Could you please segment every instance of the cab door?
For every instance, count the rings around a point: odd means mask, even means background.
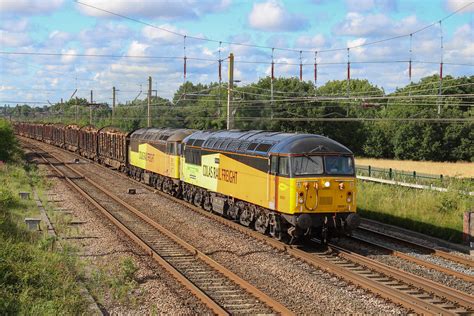
[[[166,151],[168,155],[166,165],[167,163],[166,170],[166,175],[170,177],[177,178],[178,173],[177,158],[177,143],[175,142],[168,142],[167,145]]]
[[[269,170],[267,174],[267,192],[268,204],[268,208],[272,210],[277,210],[278,185],[278,178],[277,174],[278,170],[279,157],[272,155],[269,160]]]

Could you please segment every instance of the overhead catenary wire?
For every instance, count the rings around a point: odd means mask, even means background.
[[[133,58],[183,58],[183,56],[144,56],[122,55],[90,55],[82,54],[86,57],[102,57]],[[352,61],[350,63],[354,64],[361,63],[359,64],[382,63],[394,63],[405,62],[407,61],[399,60],[392,61],[386,60],[388,61]],[[411,38],[412,35],[422,31],[444,20],[455,14],[471,4],[459,9],[448,16],[437,22],[427,26],[409,34]],[[317,63],[316,56],[314,61],[315,68],[319,65],[333,65],[344,64],[344,62],[325,62]],[[304,65],[308,65],[311,63],[303,63],[301,56],[302,52],[311,52],[313,51],[299,50],[300,54],[300,79],[302,79],[302,68]],[[176,32],[176,35],[183,36],[184,42],[184,51],[186,48],[186,38],[203,39]],[[235,45],[252,46],[247,44],[219,41],[219,46],[223,43],[231,45]],[[186,60],[194,57],[191,57],[187,58],[185,51],[184,56],[184,82],[186,82]],[[213,59],[201,58],[195,57],[194,60],[205,60],[220,63],[220,58],[216,61]],[[343,48],[339,50],[346,49],[349,51],[349,49],[368,45],[370,43],[365,43],[362,45]],[[247,63],[269,63],[267,62],[259,62],[242,60],[236,62]],[[430,63],[434,64],[439,62],[431,61],[413,61],[413,62],[426,63]],[[451,63],[452,65],[461,66],[474,66],[473,64],[461,64]],[[382,40],[373,43],[378,43],[395,38],[399,38],[399,36],[396,37]],[[348,60],[348,78],[350,78],[350,64]],[[293,63],[276,62],[276,64],[285,64],[290,65]],[[347,97],[351,92],[348,84],[347,91]],[[334,51],[333,49],[329,50],[321,50],[321,52]],[[275,61],[273,61],[273,53],[272,55],[272,66],[275,65]],[[67,56],[73,56],[74,54],[67,54],[61,54]],[[299,51],[295,49],[289,49],[289,51]],[[272,47],[272,51],[275,49],[280,49],[278,48]],[[271,47],[262,47],[266,49]],[[37,53],[41,55],[46,53]],[[82,4],[79,0],[77,2]],[[54,56],[58,55],[56,52]],[[410,63],[412,61],[410,56]],[[80,54],[76,55],[80,57]],[[449,62],[444,64],[450,64]],[[129,17],[121,16],[127,18]],[[374,92],[375,94],[379,92]],[[440,74],[442,77],[441,71]]]
[[[314,50],[309,50],[281,47],[275,47],[253,44],[219,40],[206,37],[192,36],[173,31],[166,28],[154,25],[150,23],[108,10],[77,0],[75,2],[81,5],[100,11],[144,25],[178,36],[182,37],[186,36],[192,39],[203,41],[218,43],[220,42],[229,45],[259,48],[266,49],[272,49],[284,51],[297,52],[301,51],[313,54]],[[348,48],[359,48],[406,37],[412,34],[420,33],[421,32],[436,25],[440,21],[444,21],[457,14],[463,10],[474,4],[474,2],[470,2],[454,11],[450,14],[445,16],[438,21],[434,22],[409,33],[378,40],[346,47],[323,49],[318,49],[319,52],[330,52],[346,50]]]

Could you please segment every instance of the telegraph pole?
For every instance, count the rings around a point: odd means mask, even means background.
[[[75,122],[77,125],[77,116],[78,112],[77,105],[77,97],[74,103],[75,103]],[[77,91],[77,87],[71,96],[70,99],[72,99],[76,93]]]
[[[90,111],[89,110],[90,114],[89,112],[90,116],[89,120],[90,118],[90,120],[89,124],[92,125],[93,116],[92,112],[93,114],[92,106],[93,108],[93,90],[91,90],[90,93],[90,103],[89,107]]]
[[[234,121],[231,104],[232,98],[233,85],[234,79],[233,80],[234,70],[234,57],[233,53],[230,53],[229,58],[229,64],[228,81],[229,79],[228,86],[228,90],[227,111],[227,129],[229,130],[234,128]]]
[[[148,94],[147,111],[147,127],[151,127],[151,123],[150,108],[151,104],[152,88],[152,78],[153,77],[149,76],[148,81]]]
[[[64,111],[63,98],[61,98],[60,108],[61,116],[61,123],[64,123]]]
[[[112,103],[112,125],[114,125],[115,116],[115,112],[116,96],[116,89],[114,86],[112,90],[113,94]]]

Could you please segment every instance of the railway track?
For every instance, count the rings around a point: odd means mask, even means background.
[[[291,315],[293,312],[216,262],[212,259],[149,218],[138,210],[125,202],[84,175],[74,170],[51,154],[40,153],[41,158],[47,163],[76,190],[88,200],[119,228],[158,262],[162,266],[215,313],[219,315],[242,314],[278,314]]]
[[[445,314],[449,315],[460,314],[469,314],[474,312],[474,296],[449,288],[445,286],[393,268],[371,259],[350,252],[334,245],[330,245],[331,253],[325,254],[296,246],[290,246],[212,213],[191,205],[184,201],[170,196],[117,172],[122,177],[134,182],[138,185],[197,212],[202,215],[266,244],[291,256],[318,268],[329,272],[336,276],[367,290],[377,294],[386,299],[399,304],[416,313],[423,314]],[[111,170],[102,166],[104,169]]]
[[[474,282],[474,276],[459,272],[450,268],[444,267],[426,260],[422,259],[401,251],[395,249],[395,248],[382,243],[383,242],[376,242],[368,240],[363,237],[357,236],[349,236],[350,239],[360,243],[368,245],[370,247],[378,249],[378,250],[416,264],[442,273],[448,275],[470,282]]]
[[[349,270],[373,280],[389,289],[394,291],[394,295],[410,300],[417,298],[418,300],[416,304],[420,307],[426,309],[424,313],[428,312],[438,314],[470,314],[474,312],[474,296],[445,286],[443,285],[389,266],[374,260],[352,252],[333,244],[329,244],[330,254],[318,255],[323,257],[327,260],[331,261],[334,265],[341,266]]]
[[[360,227],[357,229],[363,233],[368,233],[376,236],[383,240],[387,240],[395,242],[417,250],[423,253],[432,255],[458,263],[470,268],[474,268],[474,260],[467,258],[439,249],[432,248],[422,245],[418,243],[397,237],[372,229],[365,227]]]

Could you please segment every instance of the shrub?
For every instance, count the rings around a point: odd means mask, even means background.
[[[0,119],[0,161],[11,161],[15,159],[19,152],[19,149],[13,131],[9,122],[3,119]]]

